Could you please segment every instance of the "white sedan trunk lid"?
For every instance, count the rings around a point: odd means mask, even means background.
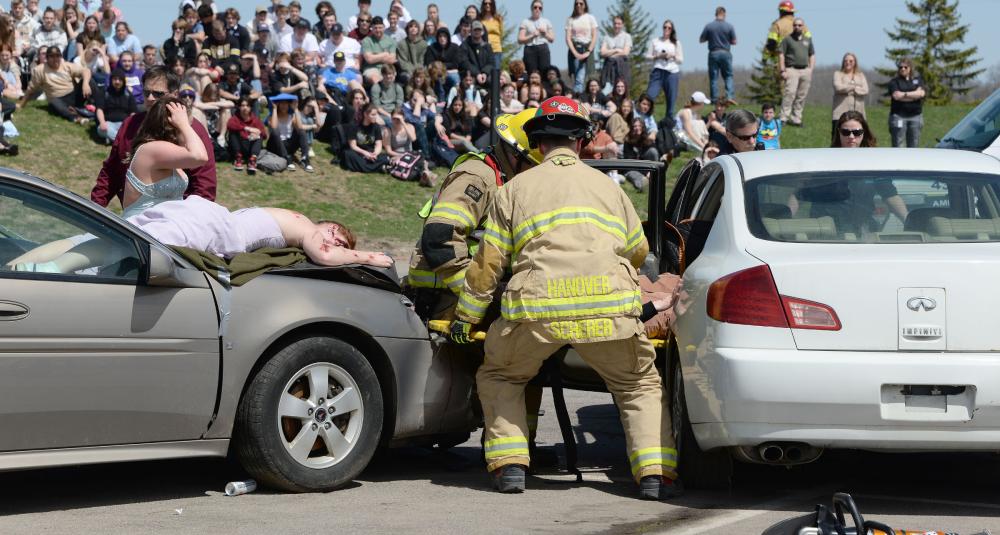
[[[1000,352],[1000,243],[948,244],[870,244],[864,245],[757,242],[750,253],[766,261],[771,268],[779,294],[826,304],[836,312],[842,323],[840,331],[792,329],[796,347],[801,350]]]

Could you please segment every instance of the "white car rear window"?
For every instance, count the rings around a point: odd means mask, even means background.
[[[989,242],[1000,241],[1000,177],[977,175],[922,176],[916,175],[887,176],[858,173],[830,175],[803,174],[760,178],[746,183],[747,212],[750,231],[759,238],[774,241],[840,243],[902,243]]]

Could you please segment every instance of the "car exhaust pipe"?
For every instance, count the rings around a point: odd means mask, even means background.
[[[792,463],[796,463],[801,461],[803,457],[803,451],[799,446],[795,445],[791,445],[784,450],[785,458],[788,462]]]
[[[785,451],[780,445],[772,443],[764,444],[758,447],[758,453],[763,461],[770,463],[777,463],[781,461],[785,458]]]
[[[731,451],[736,458],[744,462],[760,464],[790,466],[810,463],[818,459],[823,452],[823,448],[813,446],[807,443],[799,442],[766,442],[755,446],[740,446],[731,448]]]

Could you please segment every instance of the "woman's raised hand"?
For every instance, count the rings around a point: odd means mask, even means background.
[[[183,130],[185,126],[190,127],[190,119],[188,115],[187,108],[182,104],[173,102],[166,105],[170,114],[169,121],[173,126],[179,130]]]

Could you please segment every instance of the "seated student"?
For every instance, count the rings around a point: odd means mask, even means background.
[[[406,121],[402,111],[395,111],[391,117],[390,126],[383,129],[383,144],[391,163],[395,163],[406,154],[414,152],[414,143],[417,138],[416,130],[414,126]],[[430,171],[427,158],[423,157],[421,171],[419,178],[419,185],[426,187],[434,187],[437,176]]]
[[[475,77],[471,71],[465,71],[459,85],[451,88],[446,97],[446,102],[452,103],[458,95],[465,103],[467,113],[471,116],[475,116],[483,106],[482,97],[476,84]]]
[[[370,93],[372,102],[376,105],[383,120],[383,124],[387,126],[391,123],[391,114],[402,108],[404,91],[403,87],[396,83],[396,69],[391,65],[383,65],[380,71],[383,78],[378,83],[372,84]]]
[[[137,106],[143,106],[144,100],[141,81],[144,73],[144,71],[135,59],[134,54],[125,50],[120,55],[115,69],[121,71],[125,77],[126,93],[130,94],[135,101]]]
[[[345,138],[347,142],[341,166],[350,171],[368,173],[383,173],[388,163],[388,156],[384,153],[382,143],[382,127],[378,124],[380,120],[378,110],[371,102],[364,106],[360,123],[354,122],[347,125],[345,131]]]
[[[88,69],[63,60],[61,51],[55,47],[50,47],[45,52],[45,62],[33,67],[31,80],[24,94],[18,102],[18,106],[22,107],[41,93],[45,94],[50,111],[70,121],[86,124],[87,120],[78,113],[77,109],[91,94],[91,74]]]
[[[242,70],[239,64],[231,62],[225,65],[223,78],[218,85],[220,98],[234,103],[234,105],[243,97],[253,97],[253,87],[242,78]]]
[[[230,212],[227,208],[193,194],[185,199],[164,202],[126,219],[165,245],[191,248],[226,258],[265,247],[279,248],[292,247],[302,248],[312,263],[327,266],[363,264],[386,268],[392,266],[393,260],[384,253],[353,250],[356,242],[351,231],[340,223],[326,220],[315,223],[299,213],[287,209],[265,207],[249,208]],[[53,273],[70,273],[101,265],[103,259],[108,257],[108,244],[85,234],[54,241],[36,248],[5,264],[10,270]]]
[[[319,78],[321,83],[317,85],[317,92],[326,95],[328,100],[342,106],[347,104],[346,95],[353,89],[363,90],[361,75],[358,71],[348,65],[345,54],[341,51],[333,53],[333,65],[327,67],[320,71]]]
[[[294,94],[281,94],[270,98],[275,107],[268,121],[268,136],[267,150],[284,158],[288,164],[287,170],[295,170],[294,158],[297,151],[301,153],[300,160],[304,170],[308,172],[314,172],[314,167],[310,164],[309,153],[310,145],[297,110],[297,99]]]
[[[446,111],[443,115],[443,123],[445,130],[449,133],[448,142],[458,153],[474,152],[478,149],[473,145],[473,120],[467,112],[467,108],[466,103],[461,96],[455,96],[451,101]]]
[[[106,144],[111,144],[115,139],[120,128],[126,117],[137,111],[137,106],[134,98],[126,89],[126,75],[122,70],[116,69],[111,75],[109,87],[106,92],[98,92],[96,96],[96,109],[97,129],[99,136],[105,140]]]
[[[262,147],[262,142],[267,136],[267,129],[253,111],[254,100],[247,96],[238,98],[237,105],[237,110],[229,120],[227,124],[227,147],[234,163],[233,168],[237,171],[241,171],[245,161],[248,175],[255,175],[257,159]]]

